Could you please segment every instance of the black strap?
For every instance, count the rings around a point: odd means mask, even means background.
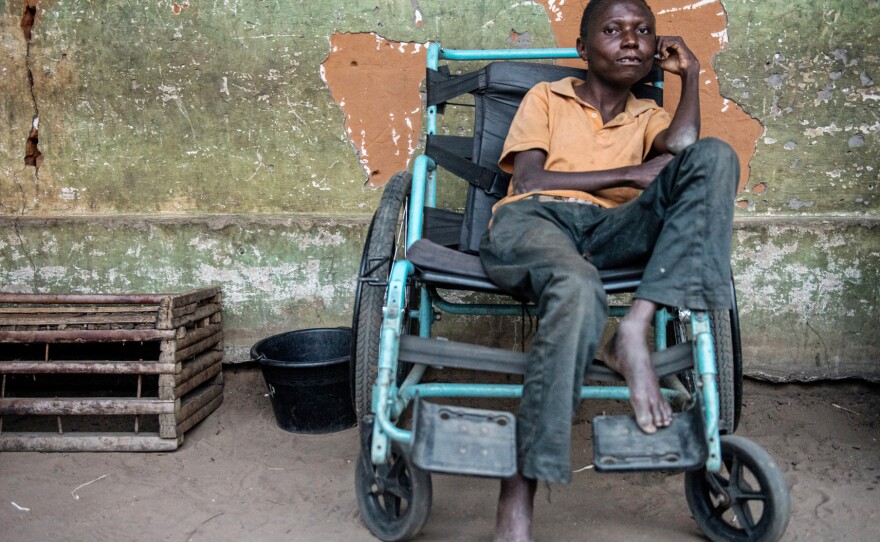
[[[425,154],[432,158],[436,163],[452,173],[489,194],[501,197],[505,196],[506,177],[496,171],[481,166],[469,160],[472,155],[473,143],[473,137],[428,135]]]
[[[427,68],[427,93],[426,100],[427,106],[441,106],[450,100],[467,93],[471,93],[481,88],[485,80],[484,69],[458,76],[452,76],[449,72],[448,67],[443,66],[440,71]]]

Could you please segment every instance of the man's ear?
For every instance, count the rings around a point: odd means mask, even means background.
[[[580,58],[586,62],[588,61],[587,54],[587,48],[585,43],[581,37],[578,37],[576,41],[576,49]]]

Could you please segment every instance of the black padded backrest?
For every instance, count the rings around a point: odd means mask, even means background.
[[[459,250],[477,254],[481,237],[488,228],[492,208],[506,193],[510,178],[499,169],[498,163],[511,123],[525,94],[538,83],[546,81],[555,81],[569,77],[585,78],[586,70],[538,63],[505,61],[489,63],[477,73],[476,90],[471,91],[475,98],[475,107],[473,148],[470,159],[479,166],[498,174],[498,179],[491,192],[469,184],[459,246]],[[637,83],[632,92],[639,98],[653,99],[662,106],[662,88]],[[655,66],[642,83],[663,80],[662,71]],[[462,77],[472,78],[474,74],[468,74]]]
[[[479,165],[501,174],[506,181],[498,186],[506,192],[510,177],[499,169],[498,163],[511,123],[524,96],[533,87],[541,82],[558,80],[568,77],[585,78],[586,70],[544,64],[511,62],[496,62],[485,66],[485,87],[475,93],[475,108],[473,161]],[[501,199],[497,194],[490,194],[474,186],[469,186],[459,249],[466,252],[477,253],[481,237],[488,228],[493,206]]]

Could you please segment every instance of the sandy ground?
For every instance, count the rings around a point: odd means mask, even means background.
[[[157,454],[105,453],[0,453],[0,539],[10,541],[80,540],[187,541],[277,540],[353,542],[372,539],[359,520],[353,484],[354,462],[358,446],[356,429],[320,436],[296,435],[277,429],[258,369],[242,367],[226,369],[225,401],[221,408],[187,434],[185,445],[176,452]],[[747,380],[743,422],[737,434],[752,438],[777,458],[791,488],[793,512],[785,540],[880,540],[880,386],[853,382],[779,386]],[[575,474],[571,486],[539,487],[536,514],[536,538],[545,541],[608,540],[660,542],[703,539],[684,502],[683,477],[658,474],[604,475],[588,470]],[[433,509],[428,523],[418,540],[490,540],[497,487],[496,481],[434,475]],[[590,427],[585,418],[576,425],[573,452],[575,470],[591,463]],[[586,407],[591,415],[617,406],[593,402]]]

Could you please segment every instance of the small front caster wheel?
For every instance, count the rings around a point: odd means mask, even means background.
[[[685,473],[685,489],[688,505],[698,525],[708,538],[715,542],[765,541],[772,542],[779,540],[786,529],[790,516],[790,496],[784,477],[772,458],[760,446],[742,437],[729,435],[721,437],[722,470],[713,474],[703,469]]]
[[[403,453],[400,445],[394,442],[390,459],[382,465],[373,465],[365,454],[361,454],[356,467],[356,493],[362,520],[375,537],[387,542],[407,540],[416,535],[426,523],[430,512],[432,499],[432,484],[430,474],[414,466],[409,456]]]

